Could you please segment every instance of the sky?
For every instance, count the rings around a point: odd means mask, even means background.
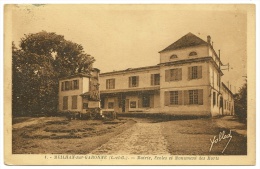
[[[211,6],[205,5],[123,5],[105,5],[101,6],[93,5],[43,5],[33,6],[24,5],[22,6],[14,6],[12,13],[12,39],[18,47],[21,38],[26,34],[39,32],[43,30],[50,32],[55,32],[60,35],[64,35],[66,40],[70,40],[83,46],[86,53],[91,54],[96,60],[93,67],[99,68],[102,73],[117,70],[155,65],[159,63],[159,52],[186,34],[190,32],[206,41],[208,35],[210,35],[215,51],[221,50],[221,61],[225,64],[230,64],[230,71],[223,70],[224,75],[222,79],[223,83],[231,85],[232,92],[237,92],[244,82],[247,75],[247,30],[247,12],[236,6],[224,5],[215,5]]]

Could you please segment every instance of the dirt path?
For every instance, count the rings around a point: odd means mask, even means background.
[[[233,116],[224,116],[224,117],[216,119],[216,123],[219,127],[226,128],[227,128],[238,133],[239,134],[245,136],[247,136],[247,131],[246,124],[245,124],[238,122],[238,120]]]
[[[117,154],[128,155],[132,154],[152,155],[156,155],[160,154],[169,155],[169,153],[167,149],[167,143],[163,135],[162,134],[162,127],[160,123],[154,123],[141,122],[137,123],[132,127],[127,130],[109,141],[98,148],[91,152],[91,154]]]

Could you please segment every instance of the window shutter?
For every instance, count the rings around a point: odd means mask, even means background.
[[[188,67],[188,80],[191,80],[192,76],[192,67]]]
[[[69,89],[72,90],[73,88],[73,81],[70,81],[69,84]]]
[[[72,96],[72,109],[77,109],[77,96]]]
[[[164,96],[165,94],[165,101],[164,99],[165,106],[168,106],[170,103],[170,92],[169,91],[165,91]]]
[[[138,108],[141,108],[142,106],[142,97],[140,95],[138,98]]]
[[[115,79],[113,79],[113,89],[115,89]]]
[[[154,74],[151,74],[151,86],[155,85],[154,82]]]
[[[61,91],[64,91],[65,87],[64,86],[64,82],[62,82],[61,89]]]
[[[170,70],[165,70],[165,81],[168,82],[170,81]]]
[[[129,77],[129,87],[132,87],[132,77]]]
[[[189,92],[190,91],[186,90],[184,92],[184,105],[188,105],[189,103]]]
[[[203,89],[199,89],[201,90],[198,90],[198,103],[199,105],[203,105]]]
[[[136,87],[140,86],[139,85],[139,76],[136,76]]]
[[[71,81],[71,88],[72,90],[77,89],[75,87],[77,86],[74,85],[74,81]]]
[[[67,110],[68,108],[68,96],[64,96],[63,99],[63,110]]]
[[[202,66],[198,66],[198,79],[202,78]]]
[[[109,89],[109,83],[108,85],[109,82],[108,78],[107,80],[106,78],[106,89]]]
[[[182,91],[178,91],[178,105],[182,105],[183,103],[182,95]]]
[[[150,95],[150,107],[153,108],[154,106],[154,95]]]
[[[178,80],[182,80],[182,68],[178,68]]]
[[[104,100],[104,108],[107,109],[108,107],[108,99],[106,97]]]

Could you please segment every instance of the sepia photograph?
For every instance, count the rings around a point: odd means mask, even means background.
[[[159,5],[115,4],[111,5],[37,4],[5,4],[4,9],[4,36],[5,54],[4,58],[5,92],[5,164],[10,165],[154,165],[255,165],[255,68],[253,64],[255,60],[255,6],[247,4],[226,5],[177,5],[171,4]]]

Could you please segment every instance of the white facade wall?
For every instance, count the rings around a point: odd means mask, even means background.
[[[138,88],[153,87],[151,84],[151,74],[155,74],[160,73],[159,68],[153,68],[150,70],[145,70],[131,71],[127,71],[122,73],[114,74],[112,73],[108,75],[104,75],[100,74],[99,82],[100,84],[100,91],[109,90],[113,91],[111,90],[127,89]],[[139,76],[139,83],[138,87],[133,87],[129,88],[129,77],[132,76]],[[115,89],[106,89],[106,80],[108,79],[112,79],[114,78],[115,80]]]
[[[160,87],[161,89],[174,88],[179,88],[195,86],[204,86],[209,85],[208,67],[206,62],[204,63],[198,62],[200,63],[191,63],[179,65],[165,66],[161,66],[160,71],[161,80]],[[182,80],[176,81],[172,81],[166,82],[165,77],[165,71],[170,69],[174,69],[177,68],[181,68],[182,70]],[[192,67],[190,66],[202,66],[202,78],[198,79],[194,79],[190,80],[188,78],[188,67]]]
[[[205,116],[209,116],[211,115],[210,104],[210,98],[209,93],[210,91],[208,86],[196,86],[192,87],[181,87],[176,89],[174,88],[162,89],[160,92],[161,111],[160,112],[177,115],[192,115]],[[175,91],[182,90],[180,91],[189,90],[198,90],[201,89],[203,90],[203,105],[183,105],[185,104],[177,105],[171,105],[165,106],[165,91]],[[184,102],[184,97],[182,97],[182,101]]]
[[[89,78],[85,77],[76,77],[78,78],[73,78],[62,80],[59,81],[59,111],[80,111],[80,113],[83,109],[82,97],[80,95],[84,93],[84,92],[88,92]],[[62,83],[63,82],[68,81],[72,81],[74,80],[79,80],[79,89],[73,90],[67,90],[61,91]],[[68,96],[68,108],[67,110],[63,110],[63,98],[64,96]],[[72,96],[77,96],[77,109],[72,109]]]
[[[205,46],[198,46],[186,48],[183,48],[175,50],[171,50],[160,53],[160,63],[164,63],[169,62],[183,60],[197,58],[209,56],[209,51],[208,46],[204,45]],[[192,52],[196,52],[197,54],[197,56],[190,56],[188,55]],[[173,59],[171,59],[169,58],[173,55],[177,55],[177,58]]]
[[[160,94],[161,112],[166,112],[171,114],[188,115],[210,115],[210,100],[209,93],[210,95],[209,76],[209,72],[208,63],[206,62],[202,63],[200,62],[198,63],[192,63],[179,65],[165,66],[161,66],[160,72],[161,76]],[[198,90],[200,89],[204,90],[203,91],[203,105],[173,105],[165,106],[165,91],[175,91],[194,90]],[[165,77],[165,71],[169,69],[174,69],[177,68],[181,68],[182,70],[182,80],[176,81],[172,81],[166,82]],[[188,77],[188,67],[190,67],[191,66],[202,66],[202,78],[189,80]],[[181,98],[184,99],[184,97]]]
[[[219,60],[217,55],[216,57],[216,55],[213,50],[213,49],[208,46],[208,54],[209,52],[208,56],[211,56],[216,63],[218,66],[219,64]]]
[[[224,102],[223,105],[223,115],[234,115],[235,111],[234,113],[234,99],[230,92],[227,91],[226,88],[222,87],[222,89],[223,101]]]
[[[220,88],[218,81],[218,74],[220,78],[220,82],[221,80],[221,76],[214,66],[212,65],[214,64],[209,64],[210,79],[211,93],[210,92],[211,98],[211,102],[210,100],[211,104],[210,103],[211,107],[211,112],[213,116],[217,116],[222,114],[222,110],[220,106],[220,99],[221,95],[219,90]],[[215,93],[215,104],[213,104],[214,100],[213,102],[214,91]]]

